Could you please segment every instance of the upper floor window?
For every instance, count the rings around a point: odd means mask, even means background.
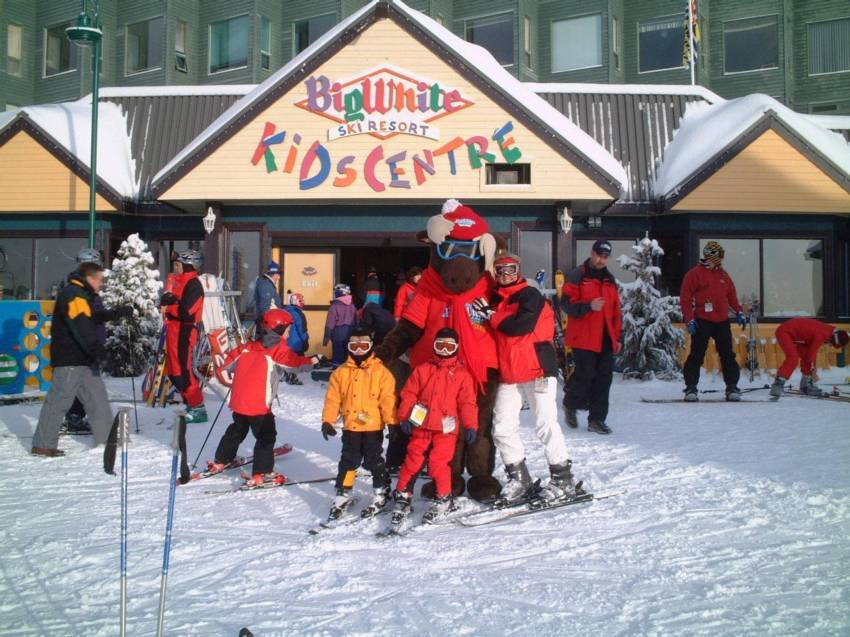
[[[620,70],[621,42],[621,31],[619,21],[617,17],[612,17],[611,30],[611,49],[614,66],[616,70]]]
[[[301,52],[312,44],[325,33],[331,29],[336,23],[336,14],[326,14],[293,23],[293,40],[296,54]]]
[[[64,23],[53,27],[45,28],[44,76],[51,76],[75,70],[77,66],[77,47],[72,44],[66,35],[65,29],[72,24]]]
[[[809,75],[817,74],[843,72],[850,71],[850,18],[840,19],[807,24],[808,31]]]
[[[7,24],[7,45],[6,70],[9,75],[18,76],[22,76],[22,51],[23,27],[15,24]]]
[[[724,50],[724,73],[732,73],[763,70],[777,68],[779,61],[779,38],[778,19],[776,15],[723,22]]]
[[[515,19],[512,12],[498,15],[466,20],[464,24],[465,39],[470,42],[481,46],[489,51],[501,65],[506,66],[514,65],[514,25]]]
[[[686,32],[686,21],[683,14],[671,17],[644,22],[638,25],[638,42],[639,72],[646,72],[682,68],[684,64],[683,58],[684,52],[684,36]]]
[[[250,25],[249,16],[245,15],[210,24],[209,67],[209,73],[213,73],[248,67],[249,33]]]
[[[132,74],[161,68],[163,52],[163,27],[164,21],[162,17],[157,17],[152,19],[128,25],[126,29],[126,67],[125,74]]]
[[[552,72],[560,72],[602,66],[602,14],[591,15],[557,21],[552,23]]]
[[[260,53],[260,61],[262,69],[270,69],[271,47],[271,22],[268,18],[262,17],[261,22]]]
[[[526,68],[531,68],[533,60],[532,57],[533,44],[532,37],[532,22],[530,16],[524,16],[523,25],[523,42],[524,60]]]
[[[187,55],[188,26],[187,22],[177,19],[175,31],[175,69],[184,73],[188,72]]]

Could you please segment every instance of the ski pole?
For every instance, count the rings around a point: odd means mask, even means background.
[[[164,542],[159,611],[156,637],[162,637],[163,629],[167,583],[173,522],[174,507],[176,496],[177,475],[180,444],[181,430],[185,430],[185,415],[179,414],[174,425],[174,434],[172,442],[172,459],[169,496],[165,538]]]
[[[134,413],[135,423],[135,430],[136,434],[140,434],[138,415],[136,399],[135,380],[135,376],[131,376],[131,383],[133,402]],[[132,339],[127,338],[130,340],[131,350],[132,352]],[[128,329],[128,335],[130,332]]]
[[[129,429],[129,410],[125,408],[120,411],[118,434],[121,442],[122,452],[121,514],[121,541],[120,574],[121,587],[120,602],[120,637],[126,637],[127,603],[127,528],[128,514],[127,510],[128,500],[128,451]]]
[[[192,465],[191,469],[194,470],[206,444],[226,403],[230,393],[231,388],[229,387],[221,405],[210,427],[206,436]]]

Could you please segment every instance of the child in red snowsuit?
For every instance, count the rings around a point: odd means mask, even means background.
[[[414,480],[427,458],[430,474],[435,483],[437,500],[423,518],[424,522],[433,522],[450,510],[452,495],[452,479],[450,466],[459,434],[459,424],[463,429],[467,444],[472,444],[477,437],[478,413],[474,378],[457,356],[459,341],[457,332],[449,327],[437,331],[433,346],[434,356],[428,361],[416,367],[402,390],[398,413],[402,429],[411,436],[405,460],[400,471],[395,492],[394,523],[409,513]]]
[[[798,317],[787,321],[778,327],[775,333],[776,339],[785,355],[785,360],[779,368],[770,393],[775,400],[781,397],[784,386],[799,362],[802,374],[800,389],[806,394],[818,396],[822,394],[812,377],[818,352],[821,346],[828,343],[839,349],[845,347],[850,339],[846,331],[833,328],[833,326],[811,318]]]
[[[317,363],[317,357],[309,358],[297,354],[290,349],[283,335],[292,322],[292,317],[283,309],[271,309],[264,314],[262,320],[266,332],[263,338],[268,338],[268,333],[273,332],[280,337],[276,344],[268,347],[259,339],[234,349],[225,360],[224,366],[235,365],[230,395],[230,404],[234,421],[226,430],[216,450],[215,461],[208,464],[209,471],[222,471],[234,460],[239,446],[251,430],[256,440],[254,448],[253,478],[247,482],[247,486],[259,486],[266,482],[285,482],[285,476],[274,472],[274,445],[276,438],[276,426],[270,403],[277,392],[279,378],[274,366],[279,365],[293,371],[301,371]]]

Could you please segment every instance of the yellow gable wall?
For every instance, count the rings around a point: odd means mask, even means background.
[[[26,212],[31,211],[48,212],[89,211],[89,185],[54,156],[27,132],[19,131],[0,148],[0,212]],[[96,195],[97,210],[114,211],[115,207],[100,196]]]
[[[472,106],[445,116],[432,123],[440,129],[440,140],[398,134],[384,141],[367,134],[328,141],[328,130],[335,122],[293,105],[306,97],[305,83],[301,82],[293,90],[263,112],[164,193],[159,199],[167,200],[394,199],[455,197],[461,199],[487,198],[559,200],[564,199],[612,199],[604,190],[486,97],[439,58],[390,20],[385,18],[374,24],[313,74],[344,82],[386,64],[429,82],[438,82],[443,88],[458,89],[463,97],[474,102]],[[451,175],[447,156],[435,157],[436,171],[421,187],[416,184],[411,156],[426,149],[434,150],[458,135],[465,139],[476,134],[490,137],[509,120],[514,122],[512,135],[523,156],[519,161],[532,163],[532,185],[521,187],[483,187],[483,169],[472,170],[465,145],[456,152],[458,175]],[[400,165],[406,172],[403,178],[411,181],[411,189],[389,188],[377,194],[363,179],[363,163],[370,151],[378,144],[383,144],[385,159],[405,149],[408,157]],[[319,140],[331,154],[331,175],[321,186],[305,191],[300,190],[298,180],[301,161],[312,143]],[[271,147],[276,157],[278,172],[267,173],[264,161],[252,166],[251,159],[262,136],[266,122],[275,123],[278,132],[287,131],[285,143]],[[346,155],[357,156],[351,165],[358,173],[356,181],[347,187],[335,187],[332,182],[337,175],[337,162]],[[300,153],[292,174],[281,173],[294,132],[301,135]],[[389,185],[390,177],[388,165],[381,161],[376,170],[381,181]],[[497,162],[505,162],[494,140],[490,139],[489,151],[495,154]],[[315,161],[311,175],[317,172],[319,164]]]
[[[772,130],[767,130],[735,157],[674,206],[672,210],[708,211],[818,212],[850,212],[850,194],[777,133]]]

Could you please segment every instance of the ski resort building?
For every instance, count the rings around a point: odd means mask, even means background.
[[[703,243],[720,240],[742,301],[758,301],[763,325],[802,314],[838,323],[850,318],[850,117],[799,114],[761,93],[727,101],[699,86],[524,83],[511,74],[491,54],[400,2],[374,1],[345,19],[258,85],[108,88],[100,91],[97,195],[99,245],[110,254],[130,232],[139,232],[150,242],[165,272],[170,252],[190,245],[204,250],[206,271],[221,272],[233,288],[245,291],[272,258],[283,266],[282,289],[303,293],[312,329],[319,333],[334,282],[349,282],[357,290],[369,265],[378,268],[391,292],[397,277],[411,266],[427,263],[427,250],[414,237],[444,200],[455,197],[477,209],[522,258],[526,275],[543,269],[550,287],[553,273],[582,262],[597,237],[613,240],[615,256],[628,253],[635,239],[649,232],[665,248],[660,288],[676,295],[684,273],[697,262]],[[87,228],[90,98],[76,102],[29,107],[0,116],[0,279],[5,297],[46,299],[70,269]]]

